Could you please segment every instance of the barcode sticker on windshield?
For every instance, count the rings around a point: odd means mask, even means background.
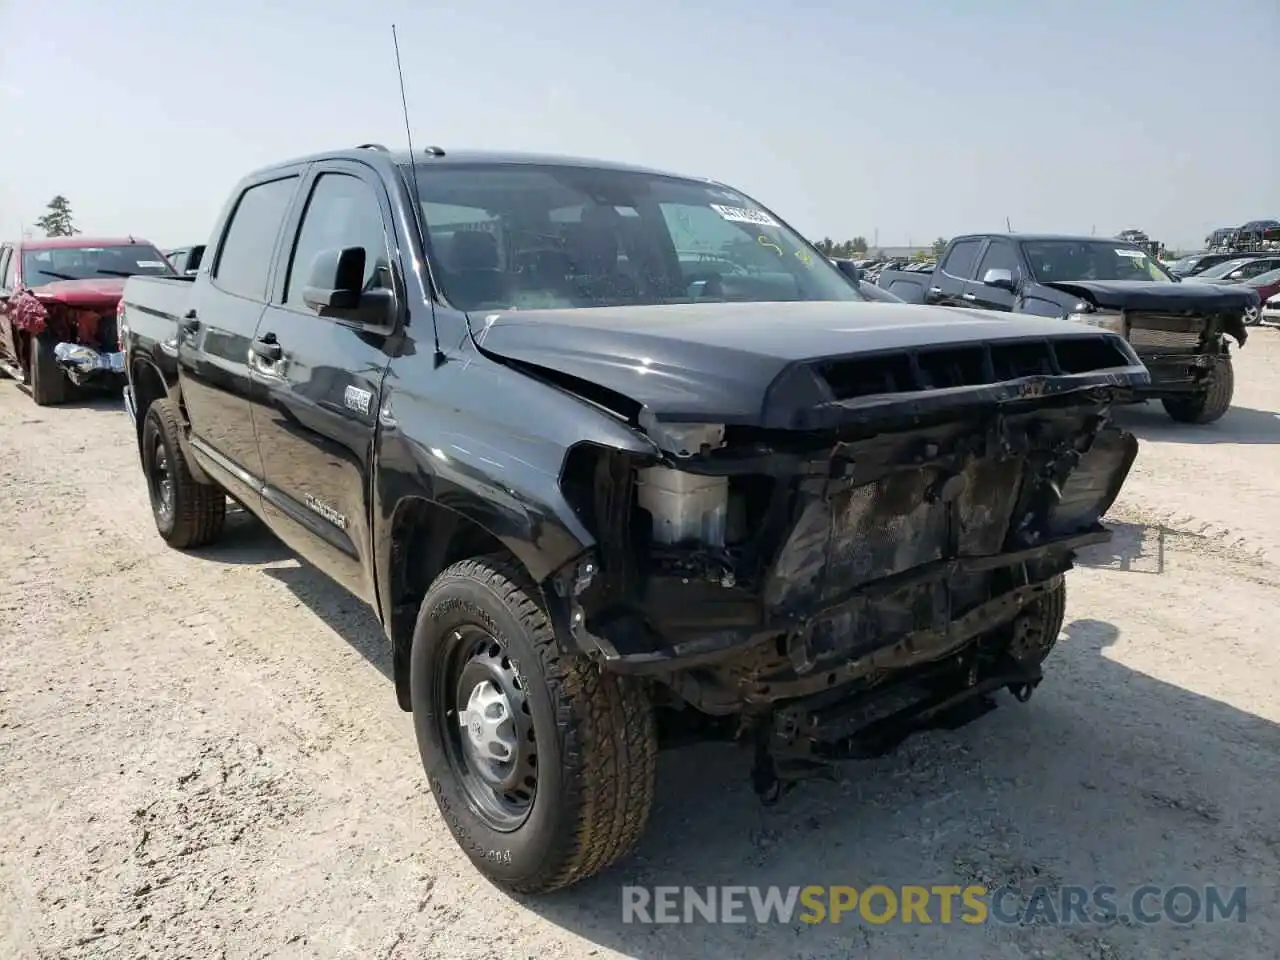
[[[141,260],[137,262],[137,266],[145,268],[158,268],[166,265],[161,261]]]
[[[777,222],[767,214],[761,211],[739,207],[716,204],[710,205],[724,220],[766,226],[778,226]]]
[[[1116,248],[1115,253],[1120,256],[1135,259],[1141,259],[1146,257],[1145,253],[1139,250]]]

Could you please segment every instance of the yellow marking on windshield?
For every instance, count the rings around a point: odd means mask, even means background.
[[[757,238],[758,243],[763,246],[774,250],[780,258],[784,256],[784,252],[781,247],[764,235],[759,235]]]

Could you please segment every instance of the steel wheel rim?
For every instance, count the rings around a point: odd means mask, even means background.
[[[149,477],[150,481],[153,505],[159,518],[166,522],[173,518],[174,510],[174,484],[166,448],[161,437],[157,436],[152,442],[151,449]]]
[[[486,825],[497,832],[510,833],[524,824],[533,808],[538,783],[537,748],[525,683],[502,643],[482,626],[469,624],[452,628],[445,642],[445,662],[436,682],[437,702],[445,706],[436,716],[447,762],[470,807]]]

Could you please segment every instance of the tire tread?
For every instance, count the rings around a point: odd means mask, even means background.
[[[534,585],[517,563],[499,555],[459,561],[443,571],[433,584],[423,608],[428,608],[431,594],[454,581],[481,583],[494,593],[527,630],[540,659],[541,673],[559,713],[556,718],[566,775],[563,806],[576,821],[560,849],[553,851],[538,874],[506,884],[518,893],[545,893],[571,886],[615,864],[635,848],[647,824],[654,798],[657,738],[651,703],[644,687],[632,679],[602,672],[595,663],[583,657],[562,656],[551,624]]]
[[[1166,398],[1162,402],[1167,414],[1176,422],[1201,425],[1216,421],[1226,414],[1230,408],[1234,391],[1234,369],[1229,357],[1218,361],[1210,386],[1206,391],[1187,397]]]
[[[197,482],[192,475],[181,444],[183,425],[181,414],[172,400],[166,398],[153,402],[145,415],[149,418],[154,417],[166,445],[175,487],[175,516],[172,530],[167,535],[161,532],[169,546],[182,550],[192,549],[210,544],[219,539],[225,526],[226,508],[226,494],[221,488]]]

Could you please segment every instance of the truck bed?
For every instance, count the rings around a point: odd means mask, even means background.
[[[142,307],[145,313],[171,319],[176,323],[190,308],[193,289],[194,276],[156,277],[138,275],[129,278],[124,288],[123,296],[126,312],[132,307]]]
[[[927,291],[932,282],[933,275],[932,271],[927,272],[902,270],[897,268],[885,268],[880,274],[877,283],[878,287],[909,303],[925,303]]]

